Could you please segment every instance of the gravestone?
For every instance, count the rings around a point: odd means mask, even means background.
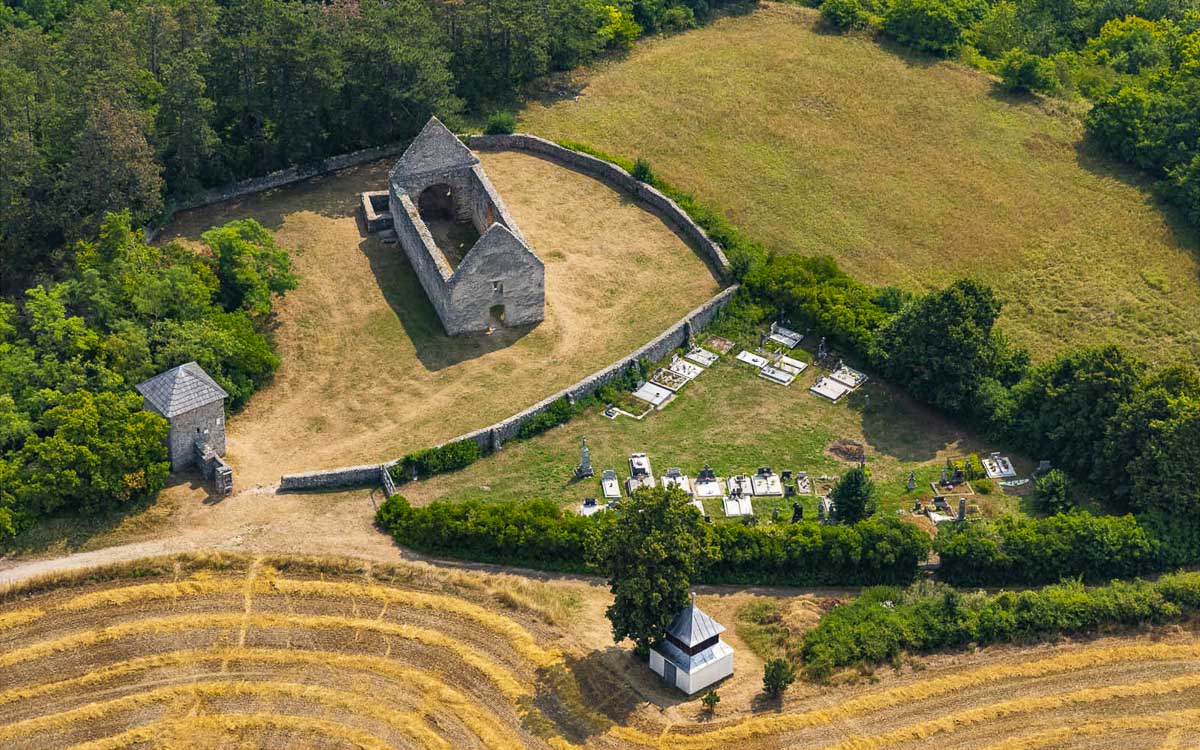
[[[940,485],[945,486],[949,486],[948,475],[947,467],[943,467],[941,472],[941,476]]]
[[[964,474],[962,468],[955,466],[954,473],[952,479],[952,484],[961,484],[964,480]]]
[[[907,483],[907,490],[912,491],[916,489],[915,471],[910,471]]]
[[[772,511],[771,518],[772,522],[776,522],[779,517],[779,513],[780,509],[777,505]]]
[[[575,477],[579,479],[594,477],[594,472],[590,460],[590,451],[587,445],[586,437],[582,437],[581,462],[575,471]]]
[[[959,503],[957,521],[961,522],[965,521],[966,509],[966,503],[965,498],[960,498]]]
[[[792,514],[791,523],[797,523],[803,521],[803,507],[797,502],[792,502]]]
[[[826,340],[824,336],[820,340],[817,353],[817,358],[819,362],[823,362],[829,354],[826,345]]]

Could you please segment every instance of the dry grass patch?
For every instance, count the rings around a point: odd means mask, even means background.
[[[284,473],[349,464],[381,462],[500,420],[628,354],[716,292],[719,286],[699,256],[659,219],[596,180],[525,154],[481,153],[482,163],[533,248],[546,261],[546,321],[531,330],[502,331],[490,336],[447,338],[399,246],[386,246],[362,231],[357,213],[359,192],[384,187],[389,163],[376,163],[245,199],[182,214],[163,236],[194,240],[208,227],[236,218],[253,217],[273,231],[280,245],[291,250],[301,286],[279,303],[275,340],[284,363],[274,380],[229,422],[228,449],[241,486],[273,483]]]
[[[816,10],[772,2],[747,15],[722,19],[703,29],[638,44],[628,56],[581,74],[579,99],[530,104],[521,114],[519,129],[547,137],[582,141],[609,152],[648,159],[659,174],[722,210],[730,219],[777,251],[834,255],[847,270],[867,281],[923,291],[967,274],[988,281],[1009,299],[1001,326],[1041,357],[1070,344],[1117,341],[1152,359],[1200,353],[1200,273],[1196,238],[1163,212],[1139,176],[1093,156],[1082,146],[1080,118],[1060,102],[1005,96],[986,76],[952,63],[887,48],[866,37],[822,32]]]

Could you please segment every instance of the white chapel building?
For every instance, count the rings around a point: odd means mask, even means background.
[[[650,649],[650,668],[667,683],[690,695],[695,693],[733,674],[733,649],[720,639],[720,634],[726,629],[697,607],[693,595],[690,604],[677,615],[668,628],[664,642]]]

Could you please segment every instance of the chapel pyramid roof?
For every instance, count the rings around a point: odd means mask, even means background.
[[[194,360],[159,374],[135,386],[136,389],[155,410],[168,419],[225,398],[229,396]]]

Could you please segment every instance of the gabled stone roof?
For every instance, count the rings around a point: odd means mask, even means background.
[[[223,399],[229,396],[197,363],[193,361],[164,372],[137,385],[136,389],[153,409],[168,419]]]
[[[478,157],[473,153],[436,117],[432,117],[398,160],[391,173],[391,179],[402,179],[406,177],[434,172],[445,172],[471,167],[479,163]]]
[[[676,616],[667,629],[667,633],[688,647],[692,647],[724,632],[725,628],[697,607],[693,598],[689,605],[682,610]]]

